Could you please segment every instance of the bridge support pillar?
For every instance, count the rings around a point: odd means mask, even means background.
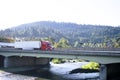
[[[4,65],[4,59],[5,57],[0,55],[0,67],[3,67]]]
[[[100,80],[115,80],[119,80],[120,78],[119,75],[120,77],[120,63],[116,63],[112,64],[101,64],[100,71]],[[119,79],[118,79],[118,78],[119,78]]]
[[[38,65],[50,65],[49,61],[51,60],[48,58],[36,58],[35,60],[35,64]]]
[[[4,66],[2,67],[7,68],[8,66],[8,57],[5,57],[4,62]]]

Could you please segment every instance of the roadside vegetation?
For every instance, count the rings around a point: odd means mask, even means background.
[[[14,42],[15,40],[13,38],[1,37],[0,38],[0,42]]]
[[[54,58],[50,61],[55,64],[59,64],[67,62],[71,63],[76,62],[85,62],[85,60],[77,59],[64,59],[58,58]]]

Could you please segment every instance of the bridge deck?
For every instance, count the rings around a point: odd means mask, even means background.
[[[69,58],[74,59],[72,58],[77,59],[82,59],[94,61],[104,64],[113,63],[120,63],[120,51],[110,51],[106,50],[102,51],[98,50],[99,51],[93,50],[95,51],[91,50],[77,50],[79,49],[75,50],[76,49],[70,50],[71,49],[61,50],[48,51],[32,50],[25,50],[9,49],[0,49],[0,55],[5,56],[22,56],[37,57],[41,57],[56,58]]]

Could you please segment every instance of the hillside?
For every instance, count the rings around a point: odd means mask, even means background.
[[[3,37],[3,36],[6,37],[15,37],[24,38],[22,37],[29,38],[41,38],[50,37],[54,39],[56,41],[57,41],[62,38],[64,38],[68,40],[69,40],[70,43],[72,43],[76,41],[83,43],[88,42],[95,43],[99,43],[103,42],[106,38],[114,39],[112,38],[116,39],[120,37],[120,27],[105,26],[95,25],[84,25],[72,23],[62,23],[46,21],[39,21],[41,22],[36,22],[27,24],[23,24],[9,29],[3,30],[0,31],[0,36]]]

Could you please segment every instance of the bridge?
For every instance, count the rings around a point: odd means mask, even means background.
[[[101,51],[85,50],[69,50],[71,49],[65,50],[60,50],[48,51],[32,50],[25,50],[9,49],[5,50],[7,49],[0,49],[0,55],[7,57],[13,56],[17,56],[21,57],[24,56],[31,57],[42,58],[40,57],[47,58],[61,58],[76,59],[80,59],[94,61],[99,63],[102,64],[118,63],[120,62],[120,51]]]
[[[89,50],[72,49],[60,49],[52,51],[47,51],[31,50],[25,50],[11,49],[7,49],[3,48],[3,49],[1,48],[0,50],[1,66],[6,67],[22,66],[26,65],[30,66],[28,65],[48,65],[49,63],[50,58],[63,58],[76,59],[80,59],[93,61],[97,62],[101,64],[100,71],[100,78],[101,80],[105,80],[118,76],[118,73],[120,73],[120,51],[118,50]]]

